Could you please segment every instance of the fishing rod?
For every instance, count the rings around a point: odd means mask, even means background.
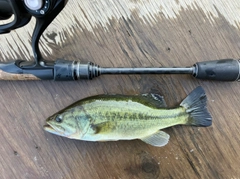
[[[33,15],[36,19],[36,23],[32,37],[32,48],[34,56],[34,61],[18,60],[4,63],[0,63],[0,80],[46,80],[65,81],[85,79],[92,79],[101,75],[108,74],[108,75],[113,74],[190,74],[199,79],[226,81],[239,81],[240,77],[240,60],[228,59],[217,60],[211,61],[199,62],[190,67],[179,67],[139,68],[128,68],[120,67],[122,68],[101,67],[98,65],[91,62],[86,63],[82,63],[78,60],[74,61],[70,61],[62,59],[58,59],[55,61],[50,61],[44,60],[39,49],[39,40],[42,34],[47,27],[61,11],[67,3],[67,0],[0,0],[0,20],[4,20],[8,19],[13,15],[15,19],[11,22],[0,26],[0,34],[8,33],[12,30],[19,28],[27,24]]]

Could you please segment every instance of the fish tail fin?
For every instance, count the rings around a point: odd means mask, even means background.
[[[196,126],[203,127],[211,126],[212,122],[212,118],[206,107],[207,103],[207,98],[205,92],[203,88],[199,86],[194,90],[184,99],[180,105],[181,106],[185,108],[187,113],[189,114],[189,116],[187,124]]]

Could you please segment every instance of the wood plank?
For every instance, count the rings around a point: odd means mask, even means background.
[[[239,82],[218,82],[197,80],[187,75],[115,75],[113,76],[102,76],[90,81],[66,82],[38,81],[1,81],[0,96],[1,128],[0,143],[0,170],[2,178],[130,178],[240,178],[240,156],[239,152],[240,142],[239,136],[240,120]],[[48,28],[41,39],[42,50],[45,58],[49,60],[60,58],[71,60],[91,61],[103,66],[115,67],[184,66],[190,66],[199,61],[227,58],[239,58],[240,31],[239,27],[240,19],[239,10],[240,2],[235,0],[230,2],[222,0],[216,2],[189,0],[181,0],[169,2],[153,0],[145,1],[132,1],[128,0],[114,1],[103,0],[93,1],[80,1],[72,0]],[[95,143],[71,140],[49,134],[43,131],[43,126],[47,117],[74,102],[85,97],[100,94],[136,94],[152,92],[163,95],[169,107],[177,106],[186,95],[200,84],[205,90],[208,97],[208,108],[213,117],[213,125],[208,128],[201,128],[185,126],[178,126],[163,130],[171,135],[169,145],[161,148],[152,147],[140,141],[126,141]],[[30,36],[34,26],[34,19],[27,26],[4,35],[0,35],[0,61],[4,62],[13,59],[22,59],[33,60],[30,44]]]

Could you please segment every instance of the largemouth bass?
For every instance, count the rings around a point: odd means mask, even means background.
[[[166,104],[162,96],[155,94],[146,94],[139,96],[107,95],[95,96],[83,99],[64,109],[48,118],[44,127],[45,130],[51,133],[73,139],[77,139],[87,141],[109,141],[126,140],[139,139],[151,145],[160,147],[165,145],[169,142],[170,135],[160,130],[165,128],[177,125],[190,125],[206,127],[212,125],[212,118],[206,107],[206,103],[207,99],[204,91],[202,87],[197,87],[182,101],[179,107],[172,109],[166,108]]]

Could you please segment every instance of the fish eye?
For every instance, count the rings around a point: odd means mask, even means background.
[[[59,123],[62,122],[62,118],[59,114],[57,117],[56,115],[55,121]]]

